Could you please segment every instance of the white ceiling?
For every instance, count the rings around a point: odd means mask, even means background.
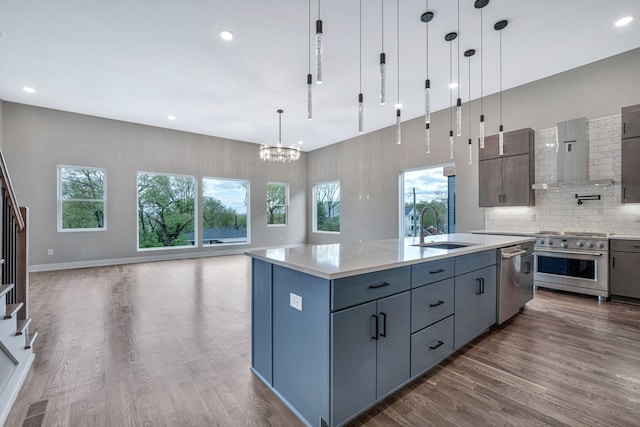
[[[278,140],[278,108],[283,108],[282,137],[284,143],[303,141],[302,150],[311,150],[357,136],[357,95],[359,91],[359,0],[321,0],[321,17],[324,23],[324,83],[313,87],[314,120],[306,120],[306,77],[309,65],[309,3],[303,0],[183,0],[179,1],[161,0],[0,0],[0,99],[114,119],[257,143]],[[499,91],[499,33],[492,28],[496,21],[507,18],[509,25],[503,32],[503,89],[513,87],[620,53],[640,46],[640,0],[493,0],[483,9],[484,95]],[[468,60],[462,52],[473,47],[479,52],[471,59],[471,98],[480,96],[480,13],[472,0],[460,0],[460,38],[451,44],[443,39],[446,33],[458,30],[456,0],[429,0],[429,8],[436,15],[429,25],[429,56],[434,110],[449,107],[449,46],[453,51],[453,75],[456,80],[458,48],[461,56],[460,93],[464,103],[468,98]],[[388,68],[387,105],[379,105],[378,57],[381,50],[381,0],[362,1],[362,86],[365,99],[365,133],[394,124],[397,93],[396,0],[384,0],[384,42]],[[425,24],[418,19],[426,9],[426,0],[400,0],[400,101],[403,105],[403,121],[423,115],[423,91],[425,75]],[[616,28],[612,22],[628,14],[636,17],[628,27]],[[234,32],[235,40],[226,43],[218,36],[223,28]],[[311,0],[313,33],[318,12],[318,0]],[[24,85],[37,89],[33,95],[23,92]],[[173,122],[166,118],[171,114],[178,118]]]

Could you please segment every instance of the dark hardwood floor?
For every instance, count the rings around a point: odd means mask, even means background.
[[[5,425],[10,426],[293,426],[302,425],[286,406],[250,372],[250,263],[247,257],[241,255],[30,274],[32,329],[40,332],[35,345],[36,359]],[[547,291],[538,291],[523,313],[472,342],[433,370],[351,422],[355,426],[640,426],[640,307]]]

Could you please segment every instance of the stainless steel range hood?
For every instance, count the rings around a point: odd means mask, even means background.
[[[557,183],[536,183],[532,185],[532,189],[547,189],[580,186],[609,186],[615,182],[611,179],[589,180],[588,174],[589,162],[588,123],[587,118],[579,118],[559,123],[557,123],[556,132]]]

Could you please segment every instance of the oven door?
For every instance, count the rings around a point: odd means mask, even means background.
[[[604,291],[608,291],[608,260],[607,251],[584,253],[576,251],[558,251],[544,249],[535,251],[534,264],[534,285],[559,289],[582,288]]]

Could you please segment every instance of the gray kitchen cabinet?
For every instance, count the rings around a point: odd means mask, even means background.
[[[504,138],[504,154],[499,156],[498,141],[498,135],[492,135],[485,138],[485,148],[479,150],[479,207],[516,206],[535,206],[535,194],[532,186],[534,179],[534,131],[528,128],[521,130],[506,132]]]
[[[482,333],[496,322],[496,266],[492,265],[484,268],[460,275],[455,277],[455,308],[454,349],[458,349]]]
[[[621,135],[622,139],[633,138],[640,137],[640,104],[626,107],[622,107],[622,126]]]
[[[638,166],[640,163],[640,137],[632,138],[622,139],[621,144],[621,199],[622,203],[636,203],[640,202],[640,169]]]
[[[628,298],[633,298],[640,303],[640,280],[638,276],[638,266],[640,266],[640,240],[625,240],[611,239],[610,262],[610,288],[611,298],[615,300],[624,300]]]
[[[410,292],[405,292],[335,312],[331,314],[332,357],[331,382],[333,392],[331,398],[331,417],[332,425],[338,425],[359,413],[409,380],[410,376]]]

